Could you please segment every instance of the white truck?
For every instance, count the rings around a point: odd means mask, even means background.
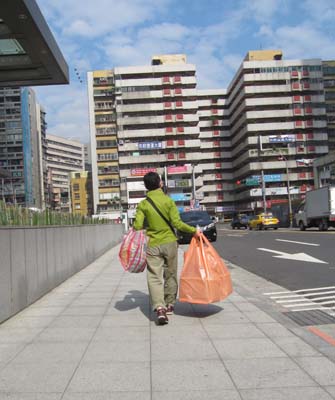
[[[310,227],[318,227],[320,231],[326,231],[330,226],[335,227],[335,186],[326,186],[324,187],[306,192],[305,200],[301,203],[295,215],[295,220],[297,225],[302,231]]]

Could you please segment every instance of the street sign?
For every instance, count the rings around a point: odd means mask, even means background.
[[[257,179],[251,178],[247,178],[245,182],[247,186],[259,185],[259,180]]]

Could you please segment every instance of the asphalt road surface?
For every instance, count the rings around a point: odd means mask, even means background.
[[[315,288],[335,286],[335,229],[327,232],[320,232],[316,230],[307,230],[303,232],[293,229],[281,229],[264,231],[232,230],[229,225],[217,225],[218,233],[217,243],[213,243],[222,258],[283,287],[291,291],[308,288]]]

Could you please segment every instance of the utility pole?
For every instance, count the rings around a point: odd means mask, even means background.
[[[264,175],[263,164],[261,160],[261,153],[263,150],[262,142],[262,138],[259,134],[258,138],[259,144],[259,148],[258,152],[259,156],[259,159],[261,163],[262,168],[261,169],[261,177],[262,189],[263,207],[263,212],[265,213],[267,212],[266,199],[266,188]]]
[[[286,169],[287,181],[288,200],[289,208],[289,226],[291,229],[292,225],[292,216],[293,218],[292,211],[292,204],[291,200],[290,185],[290,180],[289,176],[288,163],[286,158],[284,158],[285,160]]]
[[[263,204],[263,210],[265,214],[267,212],[266,199],[266,188],[264,174],[263,168],[261,171],[262,190]]]
[[[196,195],[195,180],[195,166],[196,165],[192,164],[192,198],[195,204],[196,197],[195,199]]]

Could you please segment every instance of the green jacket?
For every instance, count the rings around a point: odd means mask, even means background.
[[[159,245],[176,241],[176,237],[172,232],[170,228],[167,224],[147,200],[142,200],[137,207],[135,219],[133,226],[135,230],[142,230],[145,218],[148,226],[146,230],[147,235],[149,238],[149,247],[154,247]],[[184,223],[180,218],[178,210],[173,200],[160,189],[156,189],[148,192],[146,197],[150,197],[157,207],[166,218],[166,219],[170,221],[171,225],[178,230],[189,233],[196,233],[196,228]]]

